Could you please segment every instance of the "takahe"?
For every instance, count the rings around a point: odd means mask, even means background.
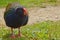
[[[11,37],[14,38],[15,38],[15,36],[13,30],[13,29],[18,28],[18,36],[20,37],[21,36],[20,31],[20,27],[26,25],[28,21],[28,13],[25,7],[22,6],[18,3],[11,3],[7,5],[4,15],[4,19],[7,26],[10,27],[11,27],[12,34]]]

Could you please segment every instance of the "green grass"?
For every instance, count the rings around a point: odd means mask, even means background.
[[[57,6],[55,5],[60,4],[60,1],[54,0],[1,0],[3,1],[0,0],[0,7],[4,7],[9,3],[18,2],[24,6],[27,7],[43,7],[44,8],[48,5],[52,5],[53,7],[53,5]]]
[[[27,25],[23,27],[21,27],[21,31],[22,35],[25,35],[20,38],[18,38],[18,37],[14,39],[10,38],[10,35],[11,31],[9,29],[11,28],[4,27],[0,27],[0,39],[5,40],[60,40],[60,21],[52,22],[54,21],[46,21],[38,23],[31,25]],[[14,30],[15,34],[19,33],[17,31],[17,29]]]
[[[47,21],[39,23],[38,23],[31,25],[27,25],[21,28],[21,33],[25,36],[23,36],[20,38],[16,37],[18,38],[12,39],[10,37],[10,35],[11,31],[9,29],[11,28],[4,27],[0,27],[0,40],[60,40],[60,21],[52,22],[54,21]],[[7,7],[5,6],[9,3],[18,2],[24,6],[28,8],[33,7],[43,7],[44,8],[48,5],[57,6],[55,5],[60,4],[60,1],[54,0],[1,0],[3,1],[0,0],[0,7]],[[19,33],[17,31],[17,30],[18,29],[14,30],[15,34]]]

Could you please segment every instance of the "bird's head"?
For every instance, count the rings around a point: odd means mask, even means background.
[[[16,10],[16,14],[21,15],[28,15],[26,8],[17,8]]]

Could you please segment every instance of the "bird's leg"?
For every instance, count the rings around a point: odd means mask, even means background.
[[[20,26],[18,29],[18,37],[21,37],[20,30]]]
[[[13,33],[13,28],[11,28],[11,38],[15,38],[14,31]]]

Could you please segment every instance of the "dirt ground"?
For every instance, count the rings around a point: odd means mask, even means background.
[[[48,20],[57,21],[55,20],[60,20],[60,6],[53,7],[49,6],[50,7],[42,8],[36,7],[28,9],[29,15],[29,19],[28,24],[33,24],[34,23],[43,21]],[[5,25],[4,18],[3,17],[5,9],[6,8],[0,8],[0,25]]]

